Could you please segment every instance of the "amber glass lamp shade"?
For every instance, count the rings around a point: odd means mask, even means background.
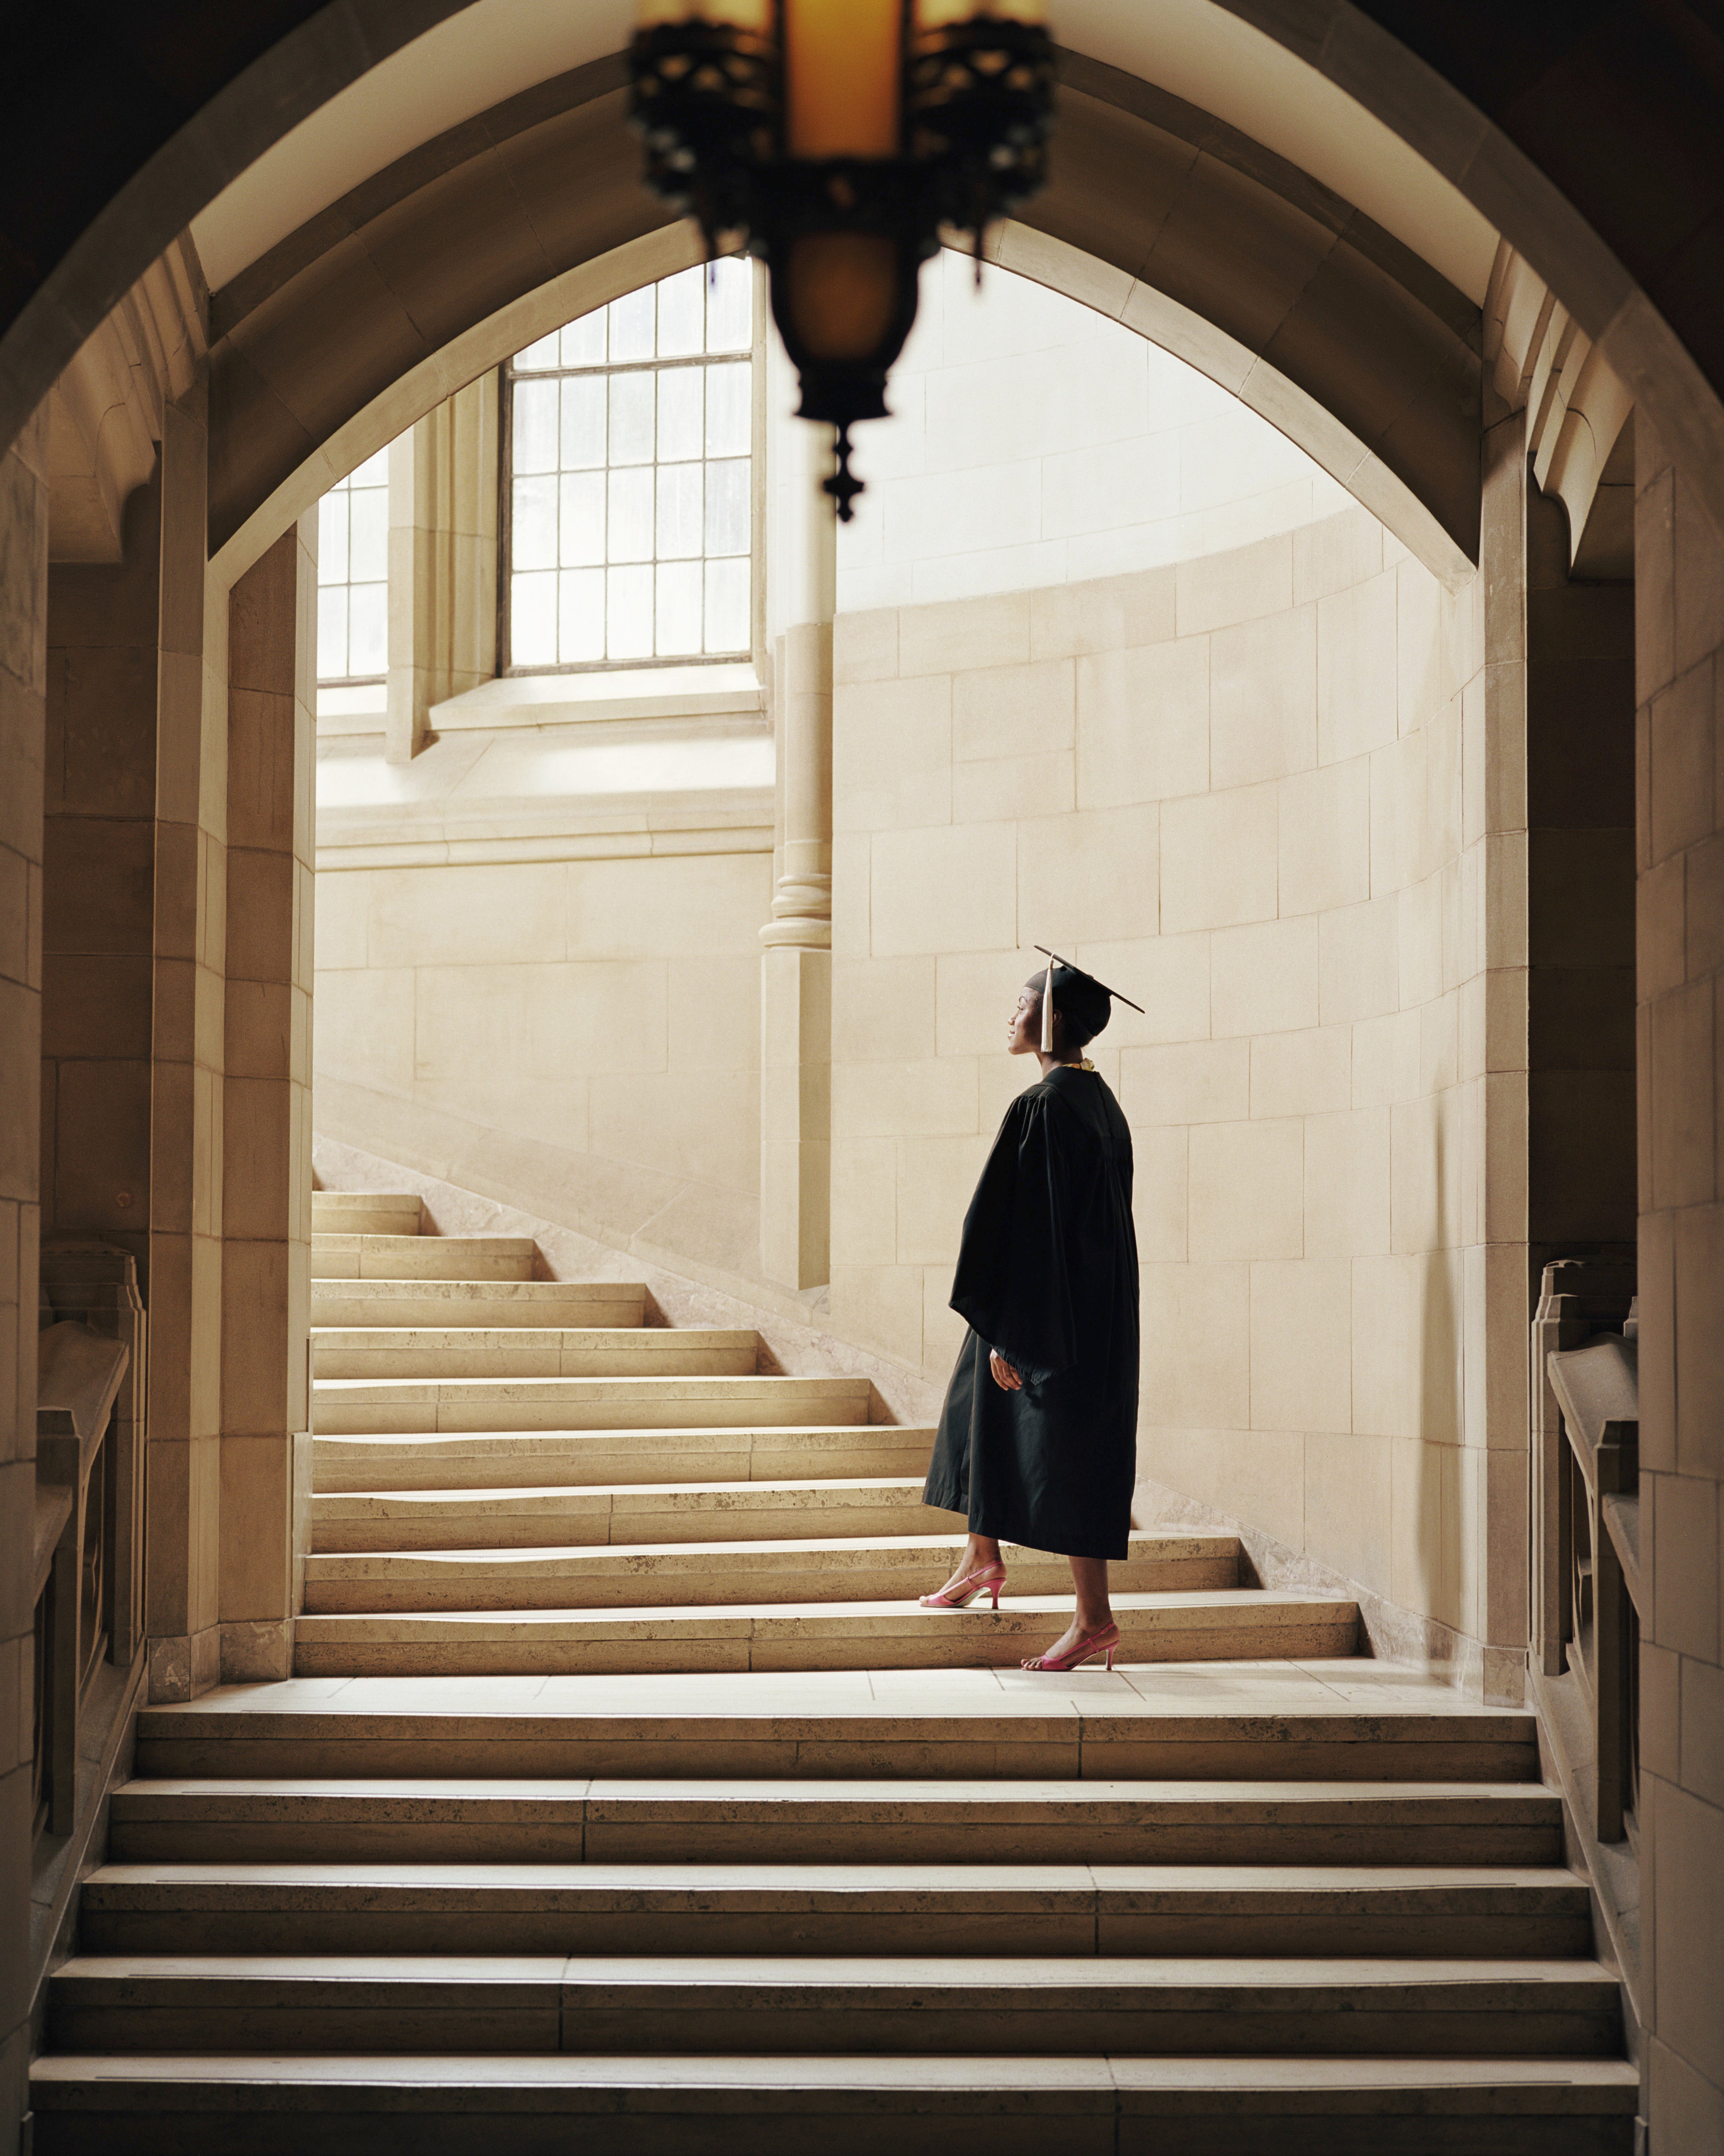
[[[801,414],[846,429],[853,421],[884,415],[885,377],[913,320],[921,239],[903,186],[905,0],[779,0],[786,157],[778,232],[768,245],[773,314],[802,381]]]
[[[980,18],[1041,25],[1047,18],[1043,0],[914,0],[914,28],[919,33]]]
[[[916,319],[919,270],[924,250],[913,232],[816,229],[789,234],[769,257],[771,305],[788,356],[798,370],[801,391],[799,417],[830,423],[840,430],[840,448],[852,423],[886,416],[886,378]]]
[[[794,158],[890,157],[901,148],[903,0],[782,0],[782,35],[784,74],[784,139],[786,153]]]

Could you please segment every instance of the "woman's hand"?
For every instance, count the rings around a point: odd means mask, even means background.
[[[1014,1368],[996,1352],[990,1351],[990,1368],[994,1381],[1000,1389],[1011,1392],[1022,1389],[1023,1379]]]

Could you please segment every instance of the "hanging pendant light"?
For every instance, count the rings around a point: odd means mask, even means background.
[[[800,416],[836,429],[836,470],[824,483],[846,521],[862,486],[849,470],[851,425],[885,413],[885,380],[916,319],[919,264],[939,250],[942,228],[969,234],[979,264],[984,229],[1042,185],[1053,112],[1054,53],[1038,0],[644,0],[631,52],[633,116],[645,141],[647,184],[700,224],[709,254],[745,249],[767,259],[773,316],[801,382]]]

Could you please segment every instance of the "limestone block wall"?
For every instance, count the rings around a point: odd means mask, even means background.
[[[1642,1562],[1652,1601],[1642,1645],[1642,1903],[1653,2132],[1658,2148],[1700,2149],[1724,2144],[1724,2034],[1716,2010],[1717,1960],[1724,1926],[1724,1640],[1721,1635],[1720,1553],[1724,1542],[1724,1101],[1719,1040],[1724,1004],[1724,744],[1717,721],[1724,675],[1724,548],[1681,468],[1652,429],[1636,417],[1636,592],[1640,1273]]]
[[[761,1271],[760,930],[772,917],[770,858],[762,851],[701,852],[688,830],[706,824],[718,774],[705,772],[715,739],[640,732],[639,816],[552,744],[577,713],[530,701],[549,681],[495,685],[522,699],[487,745],[471,711],[440,704],[424,734],[433,647],[469,647],[480,606],[462,611],[486,536],[495,450],[478,418],[495,408],[491,379],[461,393],[403,436],[391,452],[391,685],[385,755],[418,752],[398,787],[366,781],[363,829],[351,829],[359,728],[377,727],[376,711],[336,714],[336,700],[377,692],[326,690],[318,881],[317,1124],[327,1136],[623,1245],[757,1281]],[[859,430],[867,481],[856,521],[841,532],[838,603],[854,613],[888,602],[1027,590],[1135,570],[1284,532],[1333,512],[1347,497],[1285,436],[1208,378],[1106,314],[991,264],[979,288],[969,258],[945,253],[925,267],[921,315],[890,393],[894,417]],[[774,633],[816,615],[803,555],[809,432],[789,411],[797,401],[775,343],[763,431],[758,568]],[[769,1222],[772,1278],[816,1287],[824,1268],[813,1254],[785,1261]],[[914,721],[926,682],[907,683],[877,737],[889,747]],[[440,696],[481,672],[490,658],[475,649],[437,661]],[[726,844],[763,848],[764,829],[741,839],[739,791]],[[1011,755],[980,747],[992,713],[972,712],[967,742],[985,757]],[[435,829],[424,819],[440,784],[451,796]],[[496,775],[546,752],[531,778]]]
[[[1034,1069],[1002,1053],[1007,1018],[1039,942],[1059,948],[1135,997],[1092,1050],[1134,1129],[1144,1332],[1140,1466],[1147,1512],[1179,1496],[1224,1511],[1358,1585],[1399,1648],[1459,1663],[1476,1684],[1486,1624],[1487,1520],[1524,1570],[1526,998],[1524,794],[1483,786],[1485,615],[1477,583],[1454,598],[1364,511],[1355,511],[1225,553],[1116,578],[968,600],[839,614],[835,647],[832,1314],[834,1328],[944,1379],[962,1328],[946,1306],[962,1213],[1003,1108]]]
[[[770,916],[771,855],[767,850],[653,854],[642,850],[608,857],[320,870],[316,883],[316,1109],[319,1132],[619,1244],[638,1238],[702,1265],[753,1276],[758,1270],[760,925]]]
[[[918,319],[890,379],[891,418],[859,429],[855,465],[868,486],[839,536],[839,605],[852,610],[1042,587],[1190,558],[1290,530],[1349,506],[1346,490],[1291,440],[1218,383],[1106,313],[991,263],[978,285],[971,257],[948,249],[923,268]]]

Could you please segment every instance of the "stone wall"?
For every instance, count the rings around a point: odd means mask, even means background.
[[[833,1319],[836,1329],[943,1378],[962,1332],[947,1304],[962,1214],[1004,1106],[1034,1071],[1000,1052],[1007,1018],[1038,942],[1053,946],[1135,997],[1092,1050],[1134,1127],[1145,1344],[1140,1463],[1147,1515],[1178,1496],[1240,1517],[1285,1558],[1313,1560],[1365,1593],[1387,1645],[1451,1663],[1473,1684],[1513,1693],[1519,1668],[1512,1596],[1489,1611],[1487,1543],[1520,1576],[1525,1556],[1526,1049],[1525,786],[1484,784],[1486,726],[1516,724],[1519,584],[1506,585],[1496,701],[1486,700],[1483,597],[1476,582],[1455,598],[1358,510],[1231,552],[1131,576],[973,600],[839,615],[835,649]],[[1501,1639],[1503,1666],[1485,1670],[1483,1647]]]
[[[618,1245],[639,1238],[702,1266],[753,1277],[758,1271],[760,927],[770,916],[771,856],[768,851],[649,855],[321,871],[317,877],[316,1112],[319,1132]]]
[[[158,648],[162,526],[160,465],[126,506],[126,557],[111,566],[54,562],[50,582],[45,786],[42,1175],[44,1234],[93,1234],[127,1248],[138,1261],[140,1288],[148,1303]]]
[[[32,1843],[30,1698],[32,1681],[35,1424],[41,1012],[42,845],[49,526],[48,429],[45,406],[0,459],[0,1576],[8,1584],[0,1618],[0,1687],[8,1704],[0,1730],[0,1936],[8,1944],[0,1958],[0,2120],[10,2122],[26,2110],[32,1971],[21,1946],[29,1935]]]
[[[398,785],[358,732],[382,717],[330,710],[324,719],[316,1053],[318,1128],[327,1136],[622,1245],[747,1280],[811,1287],[825,1277],[820,1223],[800,1222],[820,1256],[761,1245],[761,929],[772,917],[771,862],[741,832],[752,772],[701,773],[713,755],[773,745],[692,725],[677,736],[647,696],[635,721],[572,724],[579,709],[529,701],[553,683],[492,684],[519,697],[507,712],[444,704]],[[1347,498],[1288,438],[1206,377],[1102,312],[993,264],[978,289],[969,259],[948,251],[924,269],[922,312],[892,385],[893,418],[859,430],[868,490],[839,542],[838,603],[854,612],[891,598],[995,592],[1057,587],[1106,570],[1141,569],[1312,523]],[[777,628],[808,614],[794,488],[808,485],[808,429],[787,416],[795,396],[775,346],[762,460],[770,471],[757,564]],[[440,475],[427,497],[466,499],[488,449],[459,417],[466,391],[403,437],[391,454],[392,520],[404,526],[415,458]],[[391,615],[434,626],[449,608],[398,547],[391,556]],[[631,800],[597,791],[623,782],[582,762],[598,753],[630,765]],[[723,851],[702,851],[687,827],[732,819]],[[916,684],[887,731],[913,725]],[[405,757],[407,732],[392,718],[389,756]],[[669,669],[655,679],[670,711],[679,678]],[[634,675],[610,676],[620,701]]]
[[[977,283],[970,256],[948,249],[923,268],[917,322],[891,377],[891,418],[857,429],[856,468],[868,485],[839,542],[839,605],[860,609],[1080,581],[1222,551],[1331,515],[1350,504],[1345,490],[1281,432],[1215,382],[1105,312],[991,263]]]
[[[1664,444],[1642,418],[1637,423],[1636,611],[1638,855],[1642,1559],[1652,1601],[1642,1643],[1642,1909],[1653,2130],[1659,2151],[1724,2148],[1724,2023],[1717,2010],[1719,1953],[1724,1927],[1724,1645],[1721,1637],[1720,1553],[1724,1537],[1724,1103],[1718,1038],[1724,1004],[1724,747],[1717,723],[1724,666],[1724,547]]]

